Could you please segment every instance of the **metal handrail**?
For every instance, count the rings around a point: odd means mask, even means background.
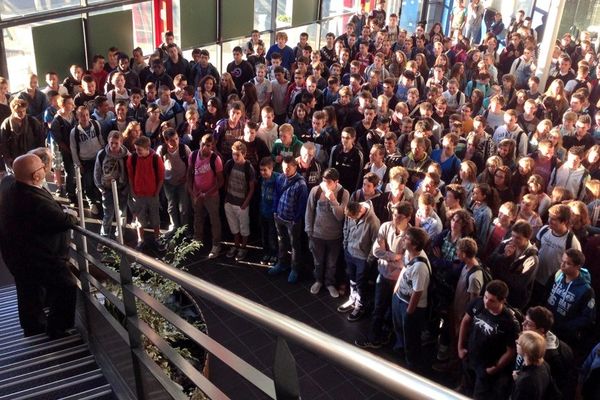
[[[414,399],[465,399],[467,398],[428,379],[411,372],[399,366],[311,327],[307,325],[190,274],[165,264],[130,248],[79,227],[74,227],[73,230],[122,254],[149,269],[179,284],[186,290],[233,312],[268,330],[285,339],[289,339],[308,350],[354,373],[375,387],[379,387],[393,395]]]

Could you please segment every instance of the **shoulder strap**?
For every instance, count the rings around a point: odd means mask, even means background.
[[[213,152],[212,151],[209,162],[211,169],[215,175],[215,177],[217,172],[216,169],[216,164],[217,154]],[[196,156],[198,151],[198,149],[196,152]]]
[[[188,162],[188,160],[186,152],[186,147],[185,145],[180,143],[178,148],[180,157],[186,166],[187,166]]]
[[[138,157],[136,152],[133,152],[131,156],[131,160],[132,170],[133,179],[135,179],[137,162]]]
[[[574,234],[572,230],[568,230],[565,247],[567,249],[573,248],[572,247],[572,245]]]
[[[101,167],[106,155],[106,151],[107,150],[103,149],[99,152],[98,157],[98,162],[99,160]]]
[[[250,161],[248,160],[246,160],[244,166],[244,172],[246,181],[249,185],[251,178],[251,170],[252,166]]]
[[[543,237],[549,230],[550,229],[548,225],[542,227],[539,233],[540,242]]]
[[[199,150],[194,150],[191,155],[191,168],[189,168],[190,174],[193,175],[195,166],[197,159]]]

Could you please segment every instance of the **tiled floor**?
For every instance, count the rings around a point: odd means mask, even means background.
[[[207,260],[204,255],[201,260],[194,262],[188,267],[190,273],[284,314],[350,343],[365,332],[368,327],[368,319],[353,323],[346,321],[346,314],[340,314],[335,309],[346,299],[340,298],[332,299],[324,288],[316,297],[308,292],[312,281],[307,279],[296,285],[288,284],[285,276],[273,277],[267,275],[265,267],[236,263],[223,257],[216,260]],[[301,393],[304,399],[390,399],[387,395],[371,387],[349,372],[295,345],[289,344],[296,361]],[[206,301],[200,300],[210,335],[267,375],[272,377],[272,366],[274,357],[275,337],[260,329],[244,319]],[[240,378],[224,364],[212,357],[210,364],[211,380],[227,394],[233,398],[241,398],[239,393],[244,393],[243,399],[262,399],[267,397]],[[383,357],[394,362],[398,362],[388,349],[376,351]]]

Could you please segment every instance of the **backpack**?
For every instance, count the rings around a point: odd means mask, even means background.
[[[434,276],[431,266],[428,259],[422,256],[417,256],[406,265],[407,268],[417,262],[422,262],[426,264],[430,277],[427,292],[427,310],[428,320],[432,320],[432,315],[434,311],[437,308],[436,305],[439,304],[437,296],[438,292],[438,287],[442,287],[442,284],[437,277]]]
[[[158,163],[159,155],[153,152],[152,159],[153,157],[152,162],[155,178],[157,184],[158,186],[159,180],[159,175],[158,170],[159,172]],[[132,175],[135,180],[137,162],[138,156],[135,152],[131,155]]]
[[[96,132],[96,136],[99,143],[102,147],[104,147],[101,140],[102,131],[101,130],[100,125],[97,120],[90,119],[91,124],[93,125],[94,129]],[[78,134],[75,134],[75,141],[77,150],[77,154],[79,154],[80,150],[80,138]],[[77,123],[73,129],[77,129]]]
[[[187,168],[188,162],[188,157],[186,153],[186,146],[182,144],[181,143],[178,147],[178,152],[179,156],[186,166]],[[161,150],[159,154],[164,161],[165,154],[166,156],[168,151],[168,150],[166,145],[162,145],[160,150]]]
[[[478,297],[482,297],[484,294],[487,284],[493,280],[492,275],[490,270],[487,266],[480,264],[481,265],[476,265],[468,272],[467,277],[467,290],[468,288],[468,283],[470,278],[472,274],[478,271],[481,271],[483,276],[483,283]]]
[[[573,246],[572,245],[574,234],[570,229],[567,234],[565,249],[569,249]],[[547,224],[546,226],[542,227],[539,233],[540,242],[541,244],[541,240],[546,233],[550,230],[550,228]]]
[[[216,169],[216,162],[217,154],[213,152],[212,151],[209,162],[211,170],[212,170],[216,177],[217,172]],[[191,164],[192,168],[189,168],[190,174],[194,175],[193,174],[194,169],[197,159],[199,150],[194,150],[191,154]]]
[[[323,191],[320,185],[318,185],[313,198],[315,206],[313,212],[313,221],[315,220],[316,216],[316,206],[319,199]],[[338,204],[342,204],[342,201],[344,192],[344,188],[343,187],[337,192],[336,197]]]
[[[252,167],[250,161],[246,160],[245,159],[244,168],[244,173],[246,182],[248,183],[252,180],[251,177],[251,169]],[[232,160],[228,160],[224,167],[224,173],[227,177],[231,172],[232,170],[234,165],[234,161]]]

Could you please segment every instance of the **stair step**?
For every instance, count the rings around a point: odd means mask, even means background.
[[[32,387],[37,387],[67,378],[71,376],[76,375],[94,370],[98,368],[92,355],[90,355],[83,358],[70,361],[66,363],[54,365],[46,368],[37,370],[24,374],[19,375],[0,381],[0,396],[25,390]]]
[[[49,342],[50,339],[45,333],[37,335],[28,337],[22,337],[22,335],[15,337],[11,340],[7,340],[0,344],[0,349],[2,349],[3,356],[6,352],[15,350],[21,348],[25,348],[31,346],[37,345],[45,342]]]
[[[3,344],[11,342],[15,340],[21,339],[25,339],[22,330],[20,332],[16,332],[10,333],[0,334],[0,346],[4,345]],[[44,334],[40,334],[33,336],[31,336],[28,338],[35,337],[42,335],[45,335],[45,333]]]
[[[82,343],[81,336],[77,334],[56,340],[42,343],[22,349],[17,349],[10,352],[3,352],[0,358],[0,365],[4,365],[14,363],[15,361],[24,360],[52,352],[57,350],[69,348],[81,343]]]
[[[36,398],[54,398],[58,395],[62,397],[81,392],[80,391],[94,388],[107,383],[99,368],[90,371],[38,386],[3,396],[0,396],[0,400],[22,400]]]
[[[81,358],[89,355],[90,354],[86,344],[82,344],[70,348],[58,350],[52,353],[47,354],[28,359],[15,362],[4,366],[0,366],[0,380],[10,377],[30,372],[35,370]]]
[[[98,387],[81,392],[75,394],[67,397],[62,397],[58,400],[107,400],[118,399],[113,393],[111,389],[110,385],[106,384]]]

